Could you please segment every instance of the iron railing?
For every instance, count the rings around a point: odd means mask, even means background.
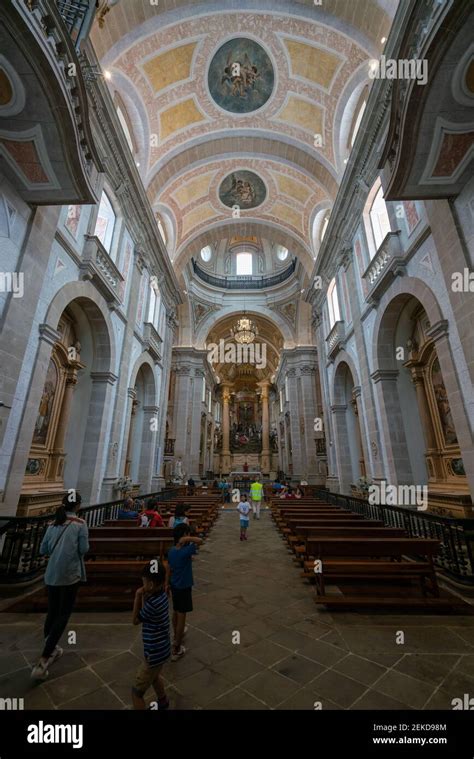
[[[34,517],[1,517],[0,522],[0,583],[20,583],[30,581],[41,575],[44,571],[47,563],[47,558],[41,555],[39,551],[41,543],[47,528],[53,519],[53,513]],[[116,519],[118,512],[124,503],[125,499],[121,498],[110,502],[84,507],[79,512],[79,516],[86,521],[87,527],[96,527],[102,525],[105,520]],[[161,501],[169,501],[176,492],[176,488],[169,488],[158,492],[140,496],[140,500],[153,497]]]
[[[238,290],[243,289],[261,289],[271,287],[279,284],[290,278],[294,272],[296,268],[297,259],[295,258],[289,266],[284,270],[275,275],[258,277],[250,276],[232,276],[220,277],[209,273],[200,267],[196,260],[192,258],[192,263],[194,272],[201,280],[213,286],[221,288]]]
[[[352,510],[366,518],[380,520],[388,527],[403,528],[410,537],[438,539],[442,546],[440,554],[434,558],[435,564],[448,575],[461,582],[468,584],[474,584],[474,519],[460,519],[440,516],[404,507],[369,503],[368,500],[317,489],[313,492],[318,497],[328,503]]]
[[[56,6],[73,41],[78,42],[81,38],[84,25],[90,14],[91,4],[88,0],[56,0]]]

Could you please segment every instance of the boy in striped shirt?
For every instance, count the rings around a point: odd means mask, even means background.
[[[169,703],[161,674],[163,665],[170,657],[171,651],[169,610],[168,597],[165,589],[166,571],[161,562],[156,566],[157,571],[152,571],[155,567],[153,562],[145,567],[142,574],[143,586],[136,591],[133,612],[133,625],[143,624],[142,631],[145,663],[138,670],[132,692],[132,697],[134,709],[143,710],[147,708],[143,697],[149,688],[153,687],[157,697],[158,710],[169,709]]]

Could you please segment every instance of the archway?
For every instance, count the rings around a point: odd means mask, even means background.
[[[37,512],[51,508],[58,504],[66,489],[79,489],[85,502],[96,499],[99,493],[105,429],[110,400],[110,388],[116,377],[111,373],[112,349],[109,327],[99,306],[87,297],[80,295],[67,302],[66,292],[60,292],[54,299],[49,312],[54,328],[43,324],[43,333],[49,330],[50,339],[47,346],[42,340],[30,400],[33,407],[37,409],[35,417],[31,417],[30,445],[19,502],[18,514]]]
[[[436,340],[437,333],[424,305],[414,294],[402,293],[394,298],[384,311],[376,332],[376,348],[379,367],[377,378],[382,402],[383,422],[388,460],[393,464],[389,476],[394,483],[402,484],[428,485],[430,509],[439,510],[444,514],[448,504],[454,505],[470,492],[459,441],[463,432],[458,427],[452,408],[453,400],[441,358]]]
[[[134,381],[132,376],[133,385],[129,389],[129,413],[127,446],[123,472],[125,477],[130,478],[136,490],[143,492],[150,492],[153,470],[156,436],[158,429],[156,386],[153,370],[148,361],[144,360],[139,365],[136,371]]]
[[[359,415],[360,411],[359,404],[360,388],[354,379],[353,371],[345,360],[341,360],[336,367],[334,378],[334,402],[331,409],[333,414],[333,425],[336,447],[337,466],[340,492],[349,494],[357,485],[359,478],[366,476],[366,468]]]

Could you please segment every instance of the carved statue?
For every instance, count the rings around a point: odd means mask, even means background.
[[[181,458],[178,458],[175,462],[173,476],[173,482],[176,484],[181,484],[184,482],[185,474],[182,463]]]

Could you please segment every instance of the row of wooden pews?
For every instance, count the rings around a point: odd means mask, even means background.
[[[75,607],[75,611],[111,611],[130,610],[133,605],[134,593],[141,584],[141,573],[145,564],[154,559],[164,560],[168,549],[173,545],[173,529],[166,527],[160,528],[140,527],[136,520],[121,519],[119,520],[107,520],[102,526],[89,528],[89,539],[90,549],[85,562],[87,577],[87,582],[80,587]],[[222,501],[218,495],[196,495],[184,497],[179,496],[161,505],[160,510],[165,525],[174,513],[176,506],[181,503],[190,504],[189,518],[191,529],[197,534],[205,539],[218,516]],[[47,597],[44,587],[11,605],[10,611],[45,611],[47,607]]]
[[[343,507],[331,505],[311,496],[298,500],[271,499],[271,514],[282,536],[294,554],[294,559],[302,568],[302,576],[315,584],[317,603],[332,609],[343,608],[420,608],[451,609],[456,603],[454,596],[440,595],[433,558],[441,551],[440,541],[427,538],[409,537],[403,529],[384,526],[380,520],[368,519]]]

